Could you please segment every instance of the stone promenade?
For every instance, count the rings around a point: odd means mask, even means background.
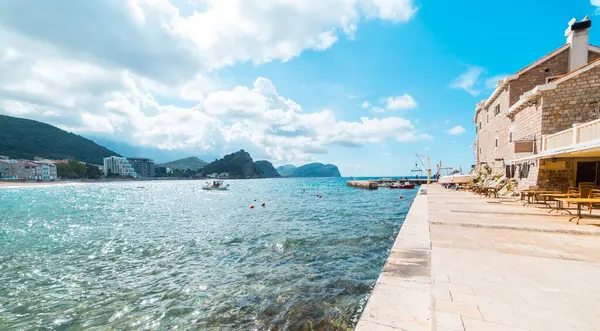
[[[549,214],[547,206],[535,205],[524,207],[513,198],[490,199],[464,192],[446,190],[437,185],[428,185],[428,195],[417,196],[394,245],[358,324],[355,330],[464,331],[571,331],[600,330],[600,223],[600,210],[594,210],[592,217],[583,218],[580,225],[569,222],[569,216]]]
[[[436,185],[429,185],[428,205],[431,235],[431,255],[434,321],[432,328],[439,331],[520,330],[543,330],[570,331],[600,330],[600,226],[600,214],[594,211],[595,217],[581,219],[581,226],[569,222],[569,217],[548,213],[548,208],[544,206],[523,207],[512,199],[489,199],[466,192],[448,191]]]

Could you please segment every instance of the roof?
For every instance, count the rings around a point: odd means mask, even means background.
[[[585,72],[594,68],[600,65],[600,58],[599,58],[584,65],[574,70],[559,77],[550,83],[536,86],[535,88],[529,91],[524,93],[519,100],[508,109],[507,116],[519,110],[529,101],[530,101],[545,91],[556,89],[558,85]]]
[[[519,76],[545,62],[564,51],[568,49],[570,46],[569,44],[565,44],[555,49],[541,58],[523,68],[518,71],[513,75],[506,76],[503,80],[499,82],[495,90],[485,102],[484,106],[487,107],[499,96],[501,92],[506,86],[511,81],[519,78]],[[600,53],[600,47],[590,44],[588,46],[588,50],[593,52]],[[475,114],[478,112],[480,106],[478,103]]]
[[[530,64],[520,70],[516,72],[516,76],[524,73],[544,62],[559,54],[563,51],[569,48],[570,46],[569,44],[565,44],[561,46],[552,51],[541,58]]]

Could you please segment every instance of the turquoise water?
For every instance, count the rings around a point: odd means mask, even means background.
[[[318,329],[341,330],[352,328],[356,322],[415,195],[415,190],[405,191],[385,189],[367,191],[346,187],[344,179],[268,179],[228,181],[232,185],[227,192],[201,191],[201,181],[134,182],[0,189],[0,329],[42,329],[65,330],[102,329],[192,329],[277,330]]]

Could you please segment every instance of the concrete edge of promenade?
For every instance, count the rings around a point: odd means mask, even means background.
[[[401,228],[374,288],[362,313],[355,330],[359,331],[388,330],[424,330],[431,331],[433,327],[432,305],[433,303],[431,273],[431,241],[427,195],[417,195]]]

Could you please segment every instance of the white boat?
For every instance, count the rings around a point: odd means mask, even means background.
[[[438,183],[443,185],[458,184],[464,184],[471,183],[476,177],[475,175],[471,174],[464,175],[462,174],[451,174],[453,175],[448,175],[442,176],[438,179]]]
[[[229,186],[229,184],[224,184],[222,180],[214,180],[211,182],[206,182],[206,184],[201,188],[204,190],[227,190]]]

